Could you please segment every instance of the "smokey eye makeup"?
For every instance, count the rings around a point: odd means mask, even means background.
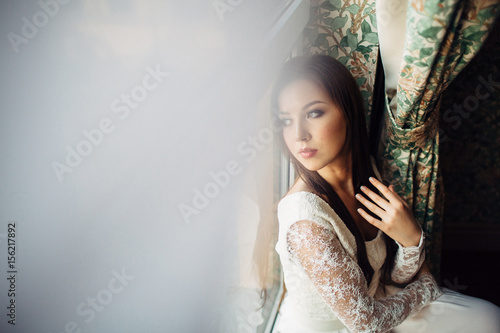
[[[317,118],[323,115],[324,113],[324,111],[316,109],[308,111],[307,116],[309,118]]]

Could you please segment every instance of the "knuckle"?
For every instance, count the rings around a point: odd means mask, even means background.
[[[393,217],[394,219],[395,213],[395,209],[392,207],[388,207],[390,208],[386,209],[386,214],[388,217],[392,219]]]
[[[388,193],[392,193],[389,188],[385,186],[381,186],[381,192],[385,193],[384,194]]]
[[[395,203],[394,206],[395,208],[399,210],[403,210],[405,207],[403,203],[399,201]]]

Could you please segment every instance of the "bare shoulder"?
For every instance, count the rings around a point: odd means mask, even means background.
[[[298,178],[296,182],[294,183],[285,196],[287,196],[291,194],[303,191],[308,192],[312,192],[312,189],[309,188],[301,178]]]
[[[312,193],[321,198],[326,202],[328,202],[328,200],[325,195],[320,194],[316,193],[313,188],[309,187],[301,178],[298,178],[283,198],[287,197],[292,194],[300,192],[307,192]]]

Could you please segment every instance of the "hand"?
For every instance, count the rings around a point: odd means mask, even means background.
[[[418,245],[420,240],[422,230],[416,221],[406,202],[396,193],[392,185],[387,187],[376,179],[370,176],[370,181],[380,192],[385,198],[382,197],[363,185],[360,189],[373,201],[372,203],[361,194],[356,194],[356,199],[374,214],[380,218],[380,220],[375,218],[367,213],[363,208],[359,208],[357,211],[365,220],[384,232],[387,235],[405,247]]]

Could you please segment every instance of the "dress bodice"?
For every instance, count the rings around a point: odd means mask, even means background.
[[[357,248],[355,238],[344,223],[330,206],[320,197],[312,193],[302,191],[285,196],[278,205],[279,237],[276,248],[282,263],[287,294],[285,298],[286,306],[282,309],[283,323],[303,328],[308,332],[336,332],[346,327],[353,328],[360,332],[390,329],[439,295],[440,291],[432,276],[424,275],[397,294],[377,301],[380,282],[380,273],[386,257],[384,234],[380,231],[374,239],[365,243],[369,261],[374,269],[374,275],[369,286],[357,262]],[[393,277],[398,278],[402,267],[405,271],[404,277],[412,276],[418,271],[423,245],[423,238],[418,247],[398,249]],[[303,332],[297,328],[292,332]]]

